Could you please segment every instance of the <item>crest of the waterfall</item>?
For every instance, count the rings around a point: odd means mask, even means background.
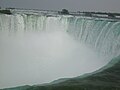
[[[108,63],[110,59],[106,59],[104,62],[105,57],[113,58],[114,57],[120,54],[120,22],[118,21],[114,21],[92,18],[79,17],[75,16],[60,15],[52,16],[43,15],[25,14],[22,13],[18,14],[10,15],[0,14],[0,87],[6,87],[18,85],[29,84],[35,84],[52,81],[52,80],[63,77],[71,77],[80,75],[84,73],[90,72],[96,70],[101,67]]]

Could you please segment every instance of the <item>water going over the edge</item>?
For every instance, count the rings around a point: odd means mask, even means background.
[[[29,85],[34,84],[39,84],[52,81],[56,79],[61,78],[73,77],[81,75],[85,73],[91,72],[96,70],[107,64],[111,59],[120,54],[120,21],[114,21],[106,19],[103,20],[95,18],[87,18],[78,16],[66,16],[62,15],[52,16],[49,17],[45,15],[41,15],[27,14],[19,13],[21,14],[16,14],[10,15],[0,14],[0,88],[15,86],[17,86],[29,84]]]

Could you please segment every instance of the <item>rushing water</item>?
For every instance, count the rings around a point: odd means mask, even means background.
[[[120,54],[120,22],[118,21],[112,21],[105,19],[104,20],[93,18],[77,17],[60,15],[48,17],[44,15],[30,15],[24,14],[20,14],[8,15],[0,14],[0,88],[15,86],[29,84],[38,84],[42,83],[49,82],[56,79],[66,77],[72,77],[82,75],[82,74],[94,71],[107,64],[111,59]]]

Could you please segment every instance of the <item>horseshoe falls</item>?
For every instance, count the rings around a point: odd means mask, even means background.
[[[95,71],[106,65],[112,59],[120,55],[120,21],[112,19],[105,18],[87,17],[83,16],[63,15],[56,14],[52,15],[36,14],[26,14],[24,11],[19,13],[15,13],[11,15],[4,14],[0,14],[0,88],[4,88],[25,85],[32,85],[46,83],[50,82],[59,78],[69,78],[74,77]]]

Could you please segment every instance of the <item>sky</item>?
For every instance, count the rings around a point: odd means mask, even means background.
[[[3,7],[11,7],[15,8],[13,7],[21,8],[36,9],[52,10],[60,10],[64,8],[69,10],[70,11],[96,11],[111,12],[120,12],[120,0],[0,0],[0,6]]]

